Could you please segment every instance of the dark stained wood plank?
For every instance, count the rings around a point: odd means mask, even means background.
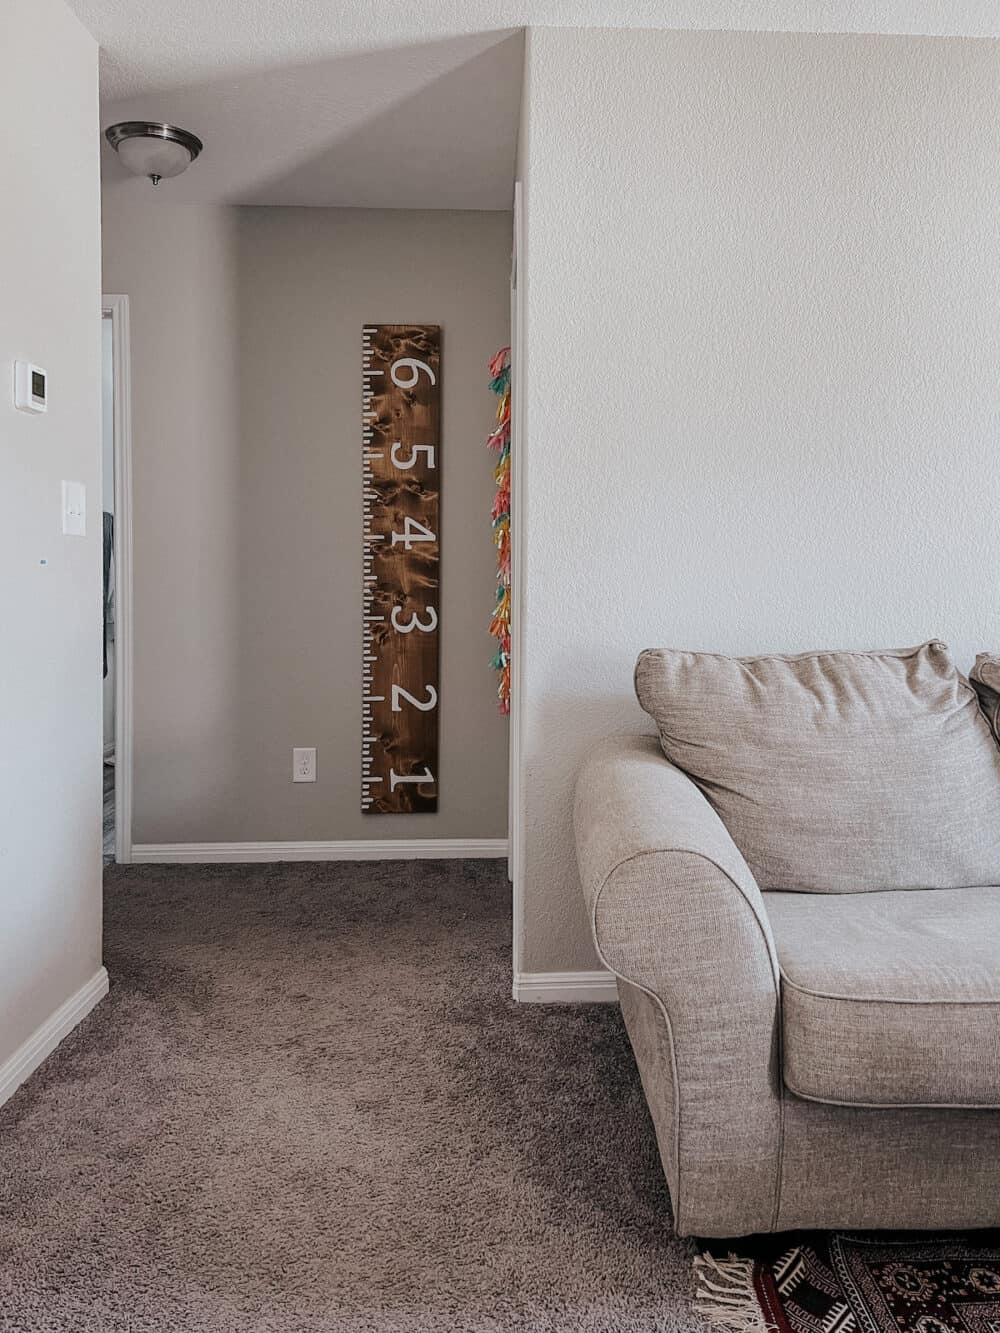
[[[438,796],[439,641],[441,420],[441,339],[438,325],[366,325],[363,336],[364,614],[362,808],[366,813],[416,813],[436,811]]]

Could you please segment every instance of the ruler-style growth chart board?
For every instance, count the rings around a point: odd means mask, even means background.
[[[435,812],[438,798],[440,433],[440,327],[428,325],[372,325],[363,329],[364,626],[363,641],[362,811],[370,813]]]

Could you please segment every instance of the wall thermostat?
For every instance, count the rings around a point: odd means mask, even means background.
[[[47,411],[47,373],[42,367],[18,359],[15,363],[15,405],[17,409],[33,413],[41,413]]]

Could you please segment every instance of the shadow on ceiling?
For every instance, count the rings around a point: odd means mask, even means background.
[[[196,132],[205,142],[205,152],[183,176],[159,186],[173,202],[391,208],[509,209],[511,205],[523,68],[522,31],[474,35],[383,50],[342,55],[318,63],[276,68],[153,93],[103,106],[102,125],[133,118],[170,121]],[[153,188],[129,175],[105,145],[101,165],[106,188]]]

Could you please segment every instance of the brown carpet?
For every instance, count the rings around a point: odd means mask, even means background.
[[[501,862],[418,862],[230,867],[110,867],[106,874],[106,954],[112,993],[0,1112],[0,1329],[5,1333],[236,1333],[423,1333],[519,1330],[595,1333],[699,1329],[689,1310],[691,1249],[671,1234],[668,1201],[638,1080],[616,1007],[517,1007],[509,998],[509,891]]]

